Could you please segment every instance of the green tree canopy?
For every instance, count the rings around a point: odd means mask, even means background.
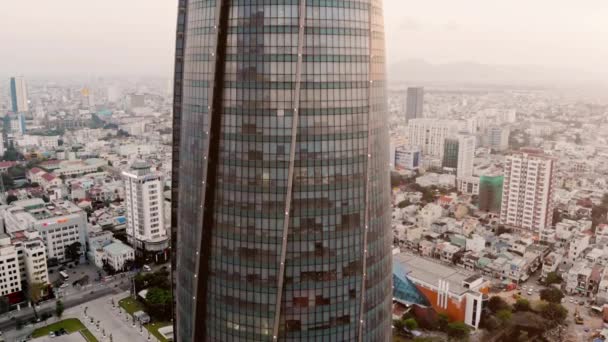
[[[545,284],[549,285],[554,284],[558,284],[562,282],[563,281],[562,277],[555,272],[552,272],[548,273],[546,278],[545,280]]]
[[[521,298],[519,299],[518,299],[514,305],[514,310],[517,312],[531,311],[530,303],[527,299]]]
[[[549,287],[540,291],[540,297],[541,299],[552,303],[556,303],[559,304],[564,296],[564,295],[561,290],[558,289],[553,287]]]
[[[448,336],[461,339],[466,338],[469,334],[470,329],[465,323],[461,322],[453,322],[448,324],[447,328],[447,332]]]
[[[411,331],[412,330],[414,330],[418,328],[418,324],[416,320],[414,318],[410,318],[405,320],[404,319],[404,324],[407,329]]]
[[[564,322],[566,318],[568,313],[567,309],[560,304],[549,302],[540,307],[539,310],[540,315],[551,322],[556,324],[560,324]]]
[[[496,317],[500,320],[503,325],[508,324],[511,320],[512,316],[512,312],[510,310],[506,309],[501,309],[503,310],[499,310],[496,314]]]
[[[64,305],[62,301],[61,300],[57,300],[56,305],[55,311],[58,318],[62,318],[61,317],[64,311]]]
[[[501,310],[509,310],[510,308],[508,303],[502,298],[498,296],[494,296],[489,299],[488,304],[488,308],[494,313],[496,313]]]

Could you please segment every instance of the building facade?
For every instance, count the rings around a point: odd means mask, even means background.
[[[480,210],[488,212],[500,213],[502,198],[503,184],[504,178],[501,174],[501,176],[479,176],[479,202],[478,206]]]
[[[537,149],[522,149],[521,151],[506,158],[504,170],[504,178],[500,219],[502,224],[524,229],[537,233],[544,229],[552,226],[553,211],[554,205],[553,197],[556,184],[555,160]]]
[[[264,5],[260,2],[180,1],[176,58],[174,128],[173,193],[176,232],[174,248],[177,261],[175,280],[177,341],[291,341],[314,340],[353,341],[389,341],[391,333],[391,247],[388,142],[382,4],[380,0],[343,2],[289,1]]]
[[[451,321],[462,322],[474,328],[478,328],[480,323],[483,303],[487,298],[490,282],[479,275],[437,263],[426,258],[401,253],[394,255],[393,275],[394,279],[394,300],[406,305],[413,305],[427,310],[429,316],[433,317],[439,313],[446,314]],[[417,314],[422,314],[419,310]]]
[[[7,233],[12,234],[12,233],[34,229],[38,232],[46,248],[46,256],[49,258],[56,258],[63,261],[67,258],[66,247],[76,242],[81,243],[81,252],[84,251],[87,226],[87,216],[85,212],[74,204],[68,201],[54,201],[46,204],[42,199],[37,199],[17,200],[4,209],[3,213],[5,221]]]
[[[424,119],[414,119],[409,121],[408,126],[408,134],[409,144],[413,146],[420,146],[422,150],[423,154],[433,156],[439,158],[443,158],[445,140],[463,127],[462,123],[456,120]]]
[[[5,296],[18,292],[22,290],[21,275],[16,247],[11,244],[11,240],[8,235],[2,234],[0,237],[0,295]]]
[[[27,112],[29,109],[28,99],[27,92],[27,87],[26,82],[24,77],[11,77],[10,82],[11,101],[12,107],[12,112],[17,113]]]
[[[131,167],[131,169],[122,173],[125,184],[125,200],[127,212],[127,235],[128,241],[132,246],[141,251],[160,252],[164,251],[168,246],[168,240],[167,233],[164,223],[164,200],[163,196],[164,184],[164,179],[161,173],[153,172],[149,164],[142,162],[135,162]]]
[[[413,119],[419,118],[423,118],[424,96],[424,87],[411,87],[407,89],[406,112],[406,123]]]
[[[395,170],[416,170],[420,168],[421,162],[421,152],[419,147],[415,146],[399,146],[395,149],[394,160],[394,166]]]

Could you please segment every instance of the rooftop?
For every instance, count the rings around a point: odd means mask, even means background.
[[[131,247],[126,245],[121,242],[117,241],[114,241],[114,242],[110,244],[103,247],[104,251],[105,251],[113,255],[121,255],[133,251]]]
[[[475,280],[479,278],[479,275],[460,269],[449,267],[427,259],[412,255],[402,253],[393,256],[394,268],[394,272],[403,272],[411,279],[423,282],[432,286],[438,286],[439,280],[447,281],[449,284],[449,291],[454,294],[461,295],[471,290],[463,286],[463,282],[471,282],[471,279]]]

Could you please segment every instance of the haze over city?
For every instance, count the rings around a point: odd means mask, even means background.
[[[219,341],[281,342],[286,341],[421,342],[608,341],[608,43],[608,1],[527,0],[499,1],[477,0],[5,0],[0,6],[0,322],[0,341],[114,342]]]
[[[608,26],[604,23],[608,14],[608,2],[599,0],[591,0],[582,2],[541,0],[533,1],[518,0],[505,2],[476,0],[458,1],[437,0],[425,1],[401,0],[386,0],[384,4],[389,70],[394,71],[391,80],[423,80],[426,75],[434,81],[441,81],[441,73],[449,82],[459,77],[463,67],[473,73],[497,74],[492,77],[513,84],[519,76],[525,84],[528,77],[547,81],[573,79],[577,81],[608,82]],[[21,74],[40,76],[60,74],[82,76],[121,76],[128,75],[166,77],[172,73],[176,8],[174,1],[158,0],[112,0],[89,2],[74,0],[25,0],[4,2],[0,14],[0,39],[5,47],[0,52],[0,74],[8,75],[16,69]],[[407,71],[419,69],[422,61],[425,69],[408,76]],[[539,75],[525,75],[531,72]]]

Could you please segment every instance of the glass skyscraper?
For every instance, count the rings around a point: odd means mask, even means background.
[[[390,341],[392,285],[389,172],[384,36],[381,0],[181,0],[179,5],[174,90],[173,233],[176,333],[176,341]]]

